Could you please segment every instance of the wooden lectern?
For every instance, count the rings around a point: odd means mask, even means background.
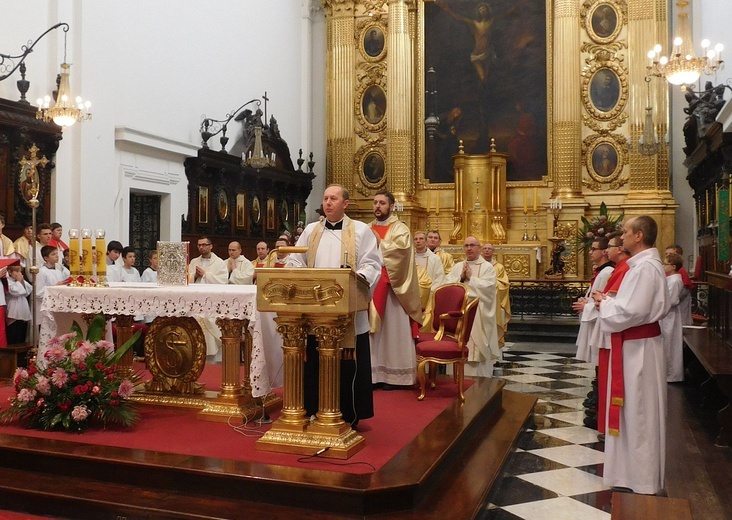
[[[277,331],[283,336],[284,366],[284,389],[282,414],[269,431],[256,442],[256,449],[310,455],[320,452],[323,457],[347,459],[364,447],[364,439],[343,421],[340,409],[340,364],[342,357],[353,356],[355,336],[351,339],[346,334],[352,335],[355,312],[368,309],[370,299],[369,284],[351,269],[329,268],[257,268],[257,307],[259,311],[276,312]],[[314,334],[319,342],[319,407],[315,421],[311,423],[304,408],[304,366],[307,334]],[[342,349],[342,341],[351,348]]]

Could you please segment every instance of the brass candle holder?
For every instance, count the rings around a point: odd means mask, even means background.
[[[522,237],[522,241],[527,241],[529,240],[528,231],[528,212],[525,208],[523,212],[524,216],[524,232]]]

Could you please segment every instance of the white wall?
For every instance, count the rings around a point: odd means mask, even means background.
[[[0,52],[10,52],[61,20],[71,24],[68,45],[72,93],[92,101],[93,119],[66,130],[58,152],[54,184],[56,200],[51,217],[67,227],[106,228],[108,239],[128,241],[128,202],[130,189],[164,195],[164,238],[177,239],[180,232],[180,214],[186,210],[186,182],[181,160],[200,146],[199,126],[202,115],[219,118],[251,99],[268,92],[268,115],[274,115],[295,159],[298,148],[316,153],[316,172],[324,172],[325,144],[324,123],[324,41],[313,46],[313,38],[324,39],[323,12],[310,9],[310,0],[213,0],[206,2],[190,0],[128,0],[124,2],[89,0],[3,0],[0,22]],[[63,53],[63,32],[57,31],[44,37],[27,61],[31,86],[28,96],[31,100],[51,92]],[[0,96],[17,100],[16,75],[0,84]],[[239,135],[239,123],[229,126],[229,149]],[[216,137],[208,144],[218,148]],[[314,61],[312,52],[323,52]]]
[[[684,142],[682,129],[687,117],[683,110],[688,105],[679,87],[670,86],[671,98],[671,144],[672,148],[671,165],[674,198],[680,206],[676,214],[676,241],[684,248],[685,264],[691,273],[695,264],[688,260],[692,255],[696,258],[697,245],[696,236],[697,227],[693,193],[686,179],[689,170],[682,164],[686,158],[683,150]],[[714,44],[721,41],[726,47],[723,56],[730,57],[732,50],[732,33],[729,29],[732,25],[732,11],[729,0],[697,0],[691,2],[692,14],[692,33],[696,54],[701,55],[701,41],[706,38]],[[702,88],[705,82],[709,80],[716,85],[727,81],[732,75],[732,68],[727,67],[713,76],[703,76],[700,80]],[[675,2],[673,2],[673,27],[676,28],[676,13]],[[663,42],[666,53],[670,42]],[[730,92],[726,90],[725,98],[730,100]]]

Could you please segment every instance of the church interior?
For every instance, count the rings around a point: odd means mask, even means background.
[[[290,467],[278,452],[272,462],[252,448],[249,461],[199,453],[193,462],[158,447],[135,451],[142,459],[89,444],[72,448],[84,457],[71,467],[95,475],[88,486],[113,495],[118,518],[240,518],[247,515],[337,518],[450,518],[629,518],[652,505],[621,496],[602,486],[602,447],[585,426],[582,401],[593,386],[591,366],[573,358],[575,344],[554,342],[571,315],[570,301],[585,292],[593,275],[587,238],[608,233],[617,222],[646,214],[658,221],[657,249],[676,243],[696,285],[694,313],[709,327],[686,338],[687,355],[703,390],[669,386],[669,418],[675,413],[679,427],[666,446],[685,455],[667,463],[668,499],[679,499],[665,518],[681,518],[688,507],[695,518],[731,518],[732,343],[729,175],[732,157],[732,69],[725,66],[732,12],[723,0],[245,0],[125,2],[6,0],[0,8],[0,212],[5,218],[0,233],[15,241],[31,223],[60,222],[65,230],[96,230],[98,237],[134,247],[141,272],[160,242],[189,242],[191,259],[199,237],[208,237],[217,256],[227,259],[229,242],[237,240],[246,259],[257,258],[257,244],[300,235],[307,224],[322,218],[322,194],[334,182],[350,191],[349,218],[371,222],[374,196],[382,189],[394,194],[396,215],[412,232],[439,231],[442,250],[463,261],[466,238],[492,243],[511,283],[513,317],[505,340],[512,346],[495,365],[495,377],[467,387],[465,409],[452,402],[425,430],[456,429],[444,440],[413,433],[393,459],[369,471]],[[0,509],[66,519],[75,506],[101,519],[113,513],[82,493],[85,481],[76,473],[67,493],[52,495],[53,473],[43,462],[37,436],[15,441],[0,428],[1,473],[18,480],[38,465],[37,495],[14,487]],[[223,324],[224,366],[238,355],[242,319]],[[476,432],[493,428],[498,407],[513,437],[475,440]],[[42,100],[63,90],[83,102],[69,105],[63,127],[56,118],[59,100]],[[241,388],[237,370],[224,368],[220,402]],[[50,461],[63,465],[69,445],[49,440]],[[157,482],[166,481],[148,497],[127,501],[121,496]],[[292,411],[295,387],[284,386],[284,411]],[[120,490],[112,492],[114,477],[100,477],[106,470],[120,473]],[[698,465],[686,490],[684,462]],[[447,453],[459,458],[463,471],[443,460]],[[531,335],[547,346],[531,351]],[[242,361],[251,363],[251,337]],[[454,384],[437,390],[452,396]],[[120,321],[120,335],[133,332]]]

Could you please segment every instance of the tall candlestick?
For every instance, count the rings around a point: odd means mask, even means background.
[[[103,279],[106,275],[106,243],[105,238],[106,232],[102,229],[95,229],[96,267],[97,282],[103,282]]]
[[[525,188],[523,191],[523,212],[526,213],[527,213],[527,191],[529,191]]]
[[[81,235],[82,237],[82,249],[83,261],[81,269],[81,274],[87,279],[93,275],[92,246],[92,241],[91,237],[92,233],[90,229],[82,229]]]
[[[439,190],[436,194],[436,213],[439,214],[440,210],[440,194]]]
[[[70,273],[74,279],[80,275],[80,254],[79,230],[74,228],[69,230],[68,234],[69,236],[69,265]]]
[[[537,192],[538,194],[538,190],[535,186],[534,188],[533,199],[533,211],[536,212],[537,212],[538,206],[538,197]]]

